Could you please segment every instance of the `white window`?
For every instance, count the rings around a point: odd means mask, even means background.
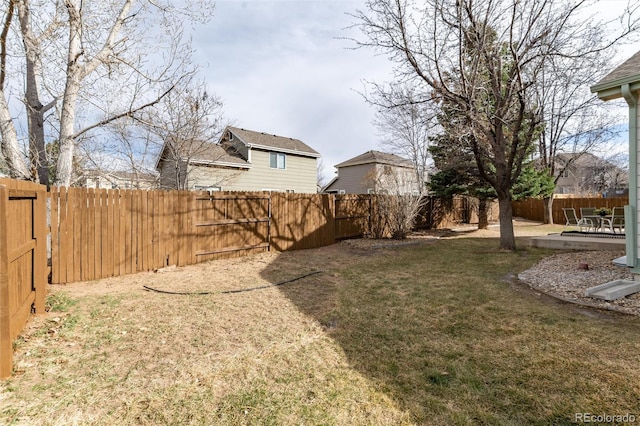
[[[342,189],[340,190],[338,190],[338,194],[346,194],[346,191]]]
[[[272,152],[270,154],[270,168],[279,169],[285,169],[286,163],[286,157],[284,153],[280,153]]]

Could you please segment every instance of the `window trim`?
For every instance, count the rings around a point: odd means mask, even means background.
[[[270,169],[279,170],[286,170],[286,155],[285,153],[275,152],[270,152],[269,159],[269,165]],[[282,167],[279,167],[279,159],[282,159]],[[275,168],[274,166],[275,163]]]

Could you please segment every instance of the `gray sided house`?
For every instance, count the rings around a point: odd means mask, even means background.
[[[166,142],[155,167],[160,173],[160,184],[162,189],[178,189],[224,191],[273,191],[280,192],[317,193],[317,158],[321,155],[300,140],[232,127],[227,127],[218,143],[204,142]]]
[[[589,153],[575,154],[562,153],[556,155],[556,170],[563,170],[558,178],[555,192],[559,194],[588,195],[601,195],[607,197],[625,196],[628,192],[629,176],[627,171],[604,159]]]
[[[341,163],[336,165],[337,176],[326,185],[323,192],[343,194],[390,193],[397,194],[418,193],[421,186],[417,184],[416,169],[410,160],[392,154],[371,150]]]

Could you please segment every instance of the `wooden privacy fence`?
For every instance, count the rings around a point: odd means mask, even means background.
[[[320,247],[332,244],[341,239],[361,236],[372,228],[377,200],[375,195],[294,194],[280,193],[212,193],[179,191],[101,190],[81,188],[52,188],[47,197],[46,187],[28,182],[0,179],[0,377],[10,376],[12,365],[12,343],[24,326],[30,313],[43,313],[47,274],[47,237],[50,232],[51,284],[98,279],[152,270],[172,265],[181,266],[214,259],[274,249],[280,251]],[[463,220],[469,216],[454,204],[430,199],[418,220],[421,227],[430,227]]]
[[[47,240],[46,217],[46,187],[28,182],[0,179],[0,377],[9,377],[12,371],[13,341],[23,328],[32,312],[43,313],[46,287],[47,252],[46,247]]]
[[[219,258],[274,249],[280,251],[318,247],[331,244],[340,239],[360,236],[366,231],[370,216],[371,196],[348,195],[265,193],[202,193],[182,191],[159,191],[101,190],[81,188],[51,188],[51,284],[90,280],[156,269],[172,265],[182,266]]]
[[[556,224],[565,224],[566,220],[562,208],[574,208],[579,216],[581,207],[596,207],[594,208],[605,207],[611,209],[614,207],[628,205],[628,197],[600,198],[558,198],[553,200],[552,210],[553,222]],[[526,200],[516,201],[512,202],[513,215],[527,219],[542,222],[544,219],[544,203],[542,199],[528,199]]]

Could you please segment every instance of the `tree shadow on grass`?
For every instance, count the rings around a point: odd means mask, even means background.
[[[297,253],[284,253],[261,273],[270,282],[278,281],[283,274],[302,275],[312,270],[323,270],[319,274],[278,288],[303,313],[315,319],[342,349],[352,367],[370,380],[375,387],[389,396],[419,424],[573,424],[572,413],[603,410],[631,410],[635,401],[625,378],[600,370],[590,348],[600,345],[616,348],[616,354],[632,354],[632,349],[626,338],[640,339],[637,321],[622,334],[616,326],[621,322],[579,317],[575,312],[543,300],[528,292],[517,292],[506,280],[514,270],[541,257],[544,253],[536,249],[512,253],[498,250],[498,239],[467,239],[441,240],[433,244],[394,248],[359,249],[343,244]],[[622,355],[608,361],[626,370]],[[612,394],[602,395],[601,388],[612,389]]]

